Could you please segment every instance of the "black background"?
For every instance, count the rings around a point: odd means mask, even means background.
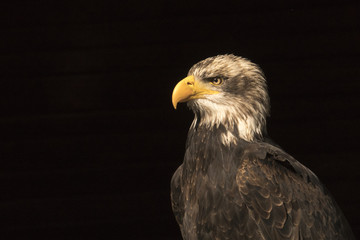
[[[190,1],[61,1],[30,0],[0,2],[1,33],[0,38],[0,170],[1,195],[0,210],[2,239],[168,239],[182,239],[171,210],[169,192],[170,177],[182,161],[187,130],[192,120],[192,113],[183,104],[176,112],[171,107],[171,92],[176,83],[184,77],[192,64],[207,57],[219,54],[230,53],[246,57],[260,65],[267,76],[272,106],[272,115],[268,122],[269,135],[288,152],[314,171],[331,191],[346,215],[356,234],[360,237],[359,175],[360,167],[358,149],[359,142],[360,76],[360,9],[357,1],[343,1],[336,3],[320,1],[309,4],[301,0],[291,2],[249,1],[196,2]]]

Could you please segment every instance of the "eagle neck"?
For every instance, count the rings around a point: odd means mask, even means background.
[[[190,128],[187,141],[186,150],[184,161],[184,169],[186,177],[196,176],[196,173],[201,175],[202,174],[206,175],[210,173],[219,172],[225,179],[225,176],[230,176],[235,173],[233,171],[240,162],[233,160],[236,159],[240,159],[239,157],[249,143],[242,139],[238,139],[236,144],[223,144],[220,135],[227,131],[223,125],[215,126],[211,129],[202,125],[196,125],[196,124]]]
[[[230,147],[233,145],[237,145],[240,141],[253,142],[259,141],[263,140],[263,136],[266,135],[266,122],[265,117],[261,114],[248,115],[244,114],[238,109],[234,108],[223,112],[209,111],[194,111],[195,115],[194,119],[190,128],[190,131],[194,131],[194,134],[201,132],[203,132],[220,141],[220,143],[226,146]],[[212,132],[217,134],[211,134]]]

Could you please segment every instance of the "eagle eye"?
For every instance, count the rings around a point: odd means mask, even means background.
[[[209,80],[212,85],[221,85],[223,82],[223,78],[221,77],[212,77],[214,78],[210,78]]]

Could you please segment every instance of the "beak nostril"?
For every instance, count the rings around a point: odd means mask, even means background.
[[[191,81],[190,83],[188,80],[187,85],[193,85]]]

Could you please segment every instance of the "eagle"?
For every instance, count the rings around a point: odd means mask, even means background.
[[[344,240],[355,239],[346,219],[333,198],[314,173],[276,145],[268,138],[266,130],[266,119],[269,114],[270,104],[265,77],[261,69],[255,64],[243,57],[228,54],[210,57],[197,63],[191,67],[186,78],[177,83],[172,93],[172,102],[175,109],[178,103],[185,102],[194,113],[195,117],[189,129],[183,163],[176,171],[171,180],[171,199],[173,212],[178,223],[184,240],[236,240],[241,239],[270,240],[300,240],[311,239]]]

